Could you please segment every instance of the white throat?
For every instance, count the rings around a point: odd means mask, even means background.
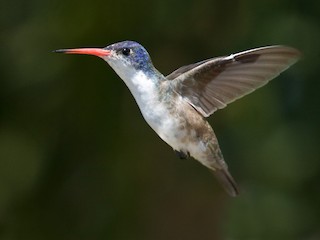
[[[119,63],[115,63],[110,60],[109,64],[119,76],[125,83],[131,92],[135,99],[143,115],[147,110],[147,106],[151,107],[150,106],[155,103],[158,99],[158,95],[159,93],[156,86],[156,82],[151,79],[141,70],[137,70],[131,66]]]

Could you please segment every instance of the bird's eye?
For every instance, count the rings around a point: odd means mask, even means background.
[[[124,56],[129,56],[131,52],[131,49],[127,48],[123,48],[121,51]]]

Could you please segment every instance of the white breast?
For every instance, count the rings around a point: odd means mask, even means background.
[[[135,99],[140,109],[143,116],[150,126],[157,132],[159,125],[162,125],[167,118],[168,114],[168,110],[164,104],[159,99],[159,90],[157,87],[155,82],[147,77],[142,71],[138,71],[132,78],[130,82],[126,83],[131,92]]]
[[[177,149],[179,148],[178,140],[176,136],[176,132],[179,125],[178,120],[174,118],[170,117],[170,113],[167,105],[159,100],[159,90],[157,87],[155,82],[147,77],[142,71],[139,71],[134,74],[130,80],[125,81],[127,85],[135,99],[140,109],[143,116],[146,121],[157,134],[166,142],[174,148]]]
[[[178,131],[181,126],[181,121],[175,117],[171,116],[168,105],[160,100],[159,95],[159,89],[157,85],[158,83],[153,79],[149,79],[145,73],[121,64],[113,64],[111,61],[110,65],[117,73],[125,83],[131,92],[137,103],[143,116],[146,121],[150,126],[160,137],[162,139],[172,147],[177,150],[186,149],[185,144],[181,142],[181,139],[184,138],[184,132]],[[185,102],[181,99],[176,99],[177,108],[179,108],[179,103]]]

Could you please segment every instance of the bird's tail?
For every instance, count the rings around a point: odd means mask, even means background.
[[[237,185],[235,181],[227,169],[223,168],[219,169],[212,170],[212,171],[214,175],[223,187],[228,194],[233,197],[239,195],[239,190]]]

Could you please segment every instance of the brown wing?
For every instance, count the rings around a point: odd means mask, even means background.
[[[207,117],[217,110],[226,107],[226,105],[264,85],[277,76],[297,61],[300,55],[299,51],[293,48],[282,46],[270,46],[250,50],[224,57],[220,57],[206,60],[180,68],[167,76],[167,79],[172,80],[172,84],[176,91],[182,96],[199,112],[205,117]]]

